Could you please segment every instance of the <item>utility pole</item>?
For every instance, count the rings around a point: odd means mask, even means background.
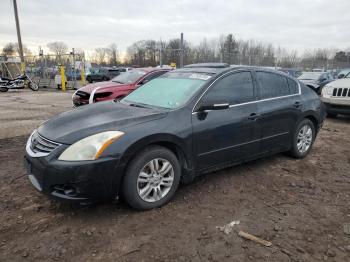
[[[13,0],[14,10],[16,25],[17,34],[19,50],[19,53],[22,65],[23,65],[24,61],[23,49],[21,37],[20,27],[18,15],[17,5],[17,1],[15,0]],[[22,69],[23,71],[23,68]]]
[[[184,64],[184,44],[183,33],[181,33],[180,49],[180,68],[183,68]]]

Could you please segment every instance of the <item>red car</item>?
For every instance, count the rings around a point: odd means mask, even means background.
[[[72,98],[74,107],[78,107],[84,105],[108,100],[121,99],[127,95],[140,86],[151,80],[160,76],[169,71],[169,69],[149,68],[136,68],[138,69],[133,69],[117,76],[110,81],[101,82],[87,85],[81,88],[74,93]]]

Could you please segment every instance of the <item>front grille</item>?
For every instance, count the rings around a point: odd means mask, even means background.
[[[38,132],[36,132],[32,135],[31,139],[30,148],[34,153],[39,153],[43,155],[47,155],[57,148],[60,144],[49,140],[41,136],[40,136]]]
[[[333,91],[333,97],[350,97],[350,88],[334,88]]]

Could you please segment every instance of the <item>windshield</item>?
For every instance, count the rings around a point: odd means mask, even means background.
[[[128,71],[113,78],[112,81],[115,82],[124,84],[128,84],[133,83],[144,75],[146,74],[146,72],[142,70],[134,69],[129,71]]]
[[[303,72],[301,76],[298,77],[298,79],[305,80],[318,80],[319,78],[322,74],[323,73],[307,72]]]
[[[344,77],[346,78],[350,78],[350,72]]]
[[[193,95],[200,89],[205,82],[211,78],[211,76],[206,74],[190,73],[176,73],[175,72],[166,74],[159,78],[153,80],[140,87],[123,99],[122,101],[131,104],[141,104],[141,105],[173,109],[180,107],[190,100]]]

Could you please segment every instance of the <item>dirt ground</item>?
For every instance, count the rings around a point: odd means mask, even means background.
[[[340,117],[336,119],[327,119],[310,155],[302,160],[296,160],[282,154],[245,164],[202,176],[190,184],[181,186],[175,197],[168,205],[158,209],[145,212],[137,212],[132,210],[123,203],[109,203],[82,207],[63,204],[49,200],[34,189],[27,178],[22,164],[26,139],[28,135],[11,137],[0,134],[6,138],[0,139],[0,239],[0,261],[279,261],[350,261],[350,117]],[[241,230],[272,242],[272,246],[268,247],[243,239],[236,233]],[[235,225],[231,233],[226,234],[217,228],[232,221],[240,221],[240,225]],[[43,118],[68,108],[68,98],[58,109],[39,117]],[[10,94],[13,102],[23,103],[15,99],[16,95]],[[3,111],[0,115],[4,119]]]

